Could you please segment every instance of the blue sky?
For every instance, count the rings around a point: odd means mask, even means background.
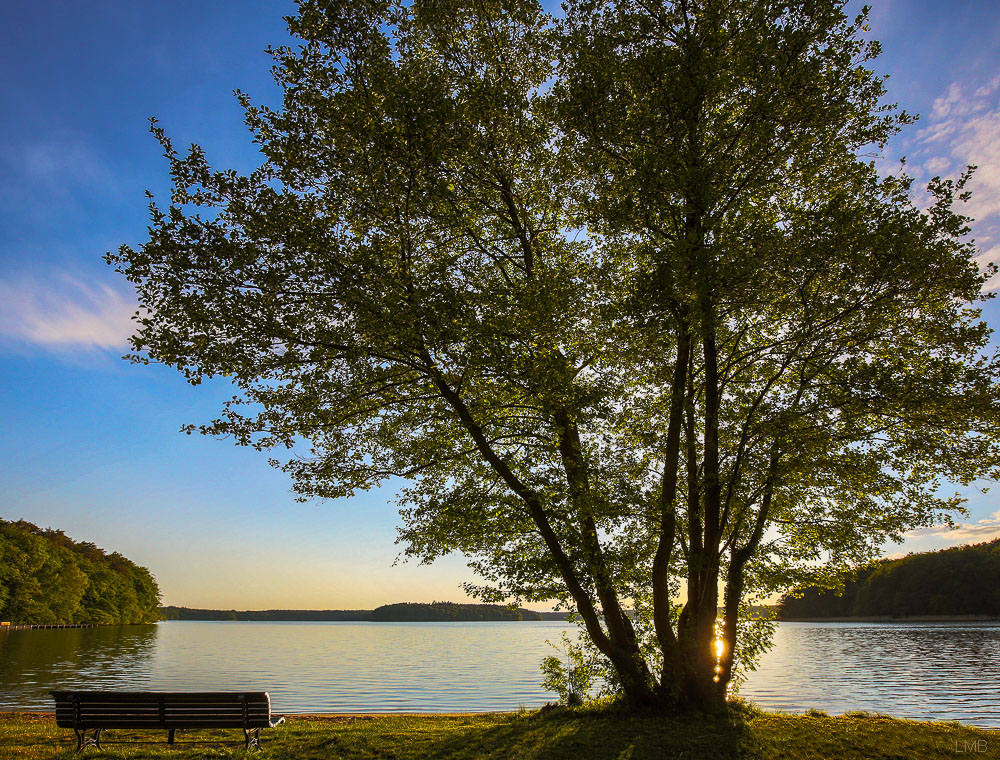
[[[100,259],[107,249],[142,241],[147,223],[145,189],[164,194],[166,173],[159,147],[147,132],[147,119],[155,115],[178,145],[199,141],[214,165],[248,169],[257,162],[231,90],[241,88],[260,102],[277,102],[265,48],[288,39],[281,16],[293,11],[291,2],[64,2],[7,3],[0,38],[0,387],[0,516],[61,528],[73,537],[116,550],[149,567],[159,580],[166,603],[218,607],[364,608],[392,601],[464,598],[458,583],[472,577],[459,556],[427,566],[392,564],[397,552],[391,487],[346,501],[296,504],[284,475],[269,468],[263,455],[207,438],[178,434],[181,424],[210,420],[230,391],[222,384],[189,387],[176,372],[160,367],[134,367],[120,360],[134,303],[130,290]],[[974,232],[987,259],[1000,260],[1000,6],[993,0],[895,0],[873,3],[872,34],[885,48],[876,68],[890,75],[890,97],[922,118],[890,146],[883,161],[889,166],[903,155],[918,180],[955,173],[968,162],[980,165],[969,210],[977,219]],[[972,496],[970,522],[957,532],[924,528],[892,551],[920,550],[1000,536],[1000,502],[992,493]],[[990,303],[986,320],[1000,328],[1000,308]]]

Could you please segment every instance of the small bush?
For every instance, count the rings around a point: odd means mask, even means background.
[[[562,635],[562,648],[548,642],[554,648],[563,653],[565,660],[557,655],[544,658],[540,666],[545,678],[540,686],[559,695],[559,704],[569,707],[580,706],[589,695],[596,675],[596,668],[586,657],[581,646],[570,641],[567,635]]]

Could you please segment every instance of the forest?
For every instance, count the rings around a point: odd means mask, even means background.
[[[503,605],[481,604],[464,604],[436,601],[430,604],[422,603],[399,603],[380,606],[372,612],[371,620],[375,622],[386,621],[427,621],[431,622],[468,621],[507,621],[542,620],[541,614],[527,609],[512,609]]]
[[[13,623],[44,624],[86,623],[103,624],[151,623],[159,619],[159,588],[149,570],[136,564],[117,552],[108,553],[91,542],[76,542],[60,530],[44,529],[24,520],[10,521],[0,519],[0,620]]]
[[[263,610],[221,610],[172,606],[161,607],[162,620],[237,621],[365,621],[370,620],[371,610],[281,610],[277,609]]]
[[[810,588],[796,590],[784,596],[779,606],[779,619],[858,617],[894,617],[972,615],[1000,616],[1000,538],[984,543],[955,547],[933,552],[911,554],[897,559],[883,559],[858,570],[855,576],[845,582],[842,595],[835,590]]]
[[[547,620],[566,620],[568,615],[564,612],[537,612],[525,609],[514,610],[501,605],[474,604],[446,602],[427,603],[400,603],[384,605],[372,610],[219,610],[166,606],[160,609],[163,620],[286,621],[346,621],[401,622],[496,621]]]

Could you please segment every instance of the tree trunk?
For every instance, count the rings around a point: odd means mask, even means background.
[[[718,686],[724,698],[728,684],[732,676],[735,649],[737,641],[739,607],[745,585],[744,568],[758,548],[768,521],[780,457],[776,443],[772,449],[760,508],[755,519],[749,536],[743,546],[738,548],[734,545],[732,550],[725,594],[725,604],[722,637],[724,648],[719,662],[720,668]]]
[[[690,575],[698,579],[698,587],[689,583],[688,590],[689,597],[681,616],[678,639],[681,666],[676,686],[681,698],[681,706],[687,709],[710,713],[720,713],[725,707],[724,691],[720,697],[716,679],[717,652],[716,647],[716,632],[719,567],[712,550],[703,551],[702,556],[690,558],[700,567]]]
[[[684,705],[698,711],[717,713],[725,710],[725,690],[718,687],[719,680],[716,668],[718,661],[717,648],[718,588],[720,559],[719,546],[722,535],[719,451],[719,414],[720,396],[714,308],[707,292],[702,292],[699,299],[700,331],[704,364],[704,454],[702,462],[702,477],[703,489],[700,500],[695,493],[690,493],[688,501],[689,532],[687,601],[681,615],[678,638],[681,667],[679,689]],[[694,427],[689,424],[688,463],[692,479],[697,482],[697,472],[690,460],[693,455]],[[695,222],[692,226],[700,239],[700,226]]]
[[[669,597],[669,566],[676,536],[676,510],[681,428],[683,424],[683,410],[690,358],[690,337],[686,325],[681,325],[677,335],[677,353],[671,391],[671,401],[660,498],[660,536],[652,567],[652,586],[654,626],[662,655],[662,662],[660,678],[661,696],[667,703],[676,702],[679,696],[673,688],[667,688],[679,668],[677,641],[671,622],[671,601]]]

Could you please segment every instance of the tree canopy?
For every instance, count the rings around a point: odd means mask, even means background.
[[[159,590],[155,580],[146,568],[138,566],[117,552],[107,553],[90,542],[75,542],[59,530],[43,529],[23,520],[13,522],[0,519],[0,620],[14,623],[45,624],[83,623],[116,624],[150,623],[159,620]]]
[[[884,541],[960,505],[938,488],[997,473],[997,368],[978,307],[986,275],[972,261],[966,219],[954,210],[969,175],[930,183],[931,207],[919,208],[906,175],[882,176],[861,152],[878,148],[911,117],[884,103],[884,82],[868,68],[879,46],[862,38],[866,16],[848,19],[839,0],[665,0],[653,3],[571,1],[559,21],[528,0],[301,1],[288,26],[301,44],[271,50],[284,104],[271,110],[239,94],[263,164],[248,175],[213,169],[198,145],[181,154],[156,124],[174,182],[167,208],[151,203],[150,240],[107,257],[136,286],[141,306],[133,360],[174,365],[191,381],[228,376],[239,391],[215,422],[189,428],[269,451],[302,497],[343,497],[400,476],[403,551],[423,561],[462,551],[483,580],[468,587],[485,602],[557,600],[579,616],[609,679],[631,703],[715,710],[764,645],[767,623],[748,621],[748,600],[871,558]]]

